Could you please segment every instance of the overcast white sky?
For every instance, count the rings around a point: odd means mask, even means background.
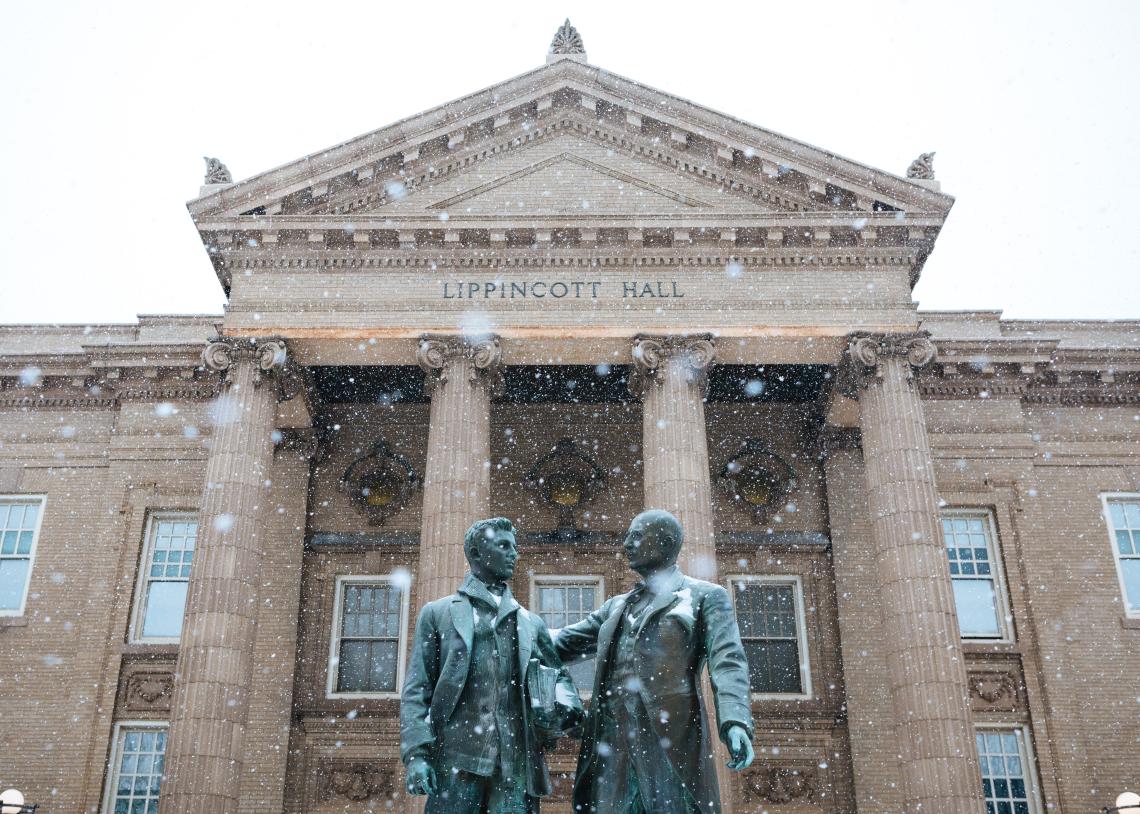
[[[915,293],[924,309],[1004,309],[1007,318],[1140,318],[1140,135],[1140,2],[891,2],[574,2],[416,3],[366,2],[48,2],[6,2],[0,22],[0,142],[6,192],[0,201],[4,251],[0,259],[0,322],[132,321],[136,313],[220,313],[225,300],[183,204],[198,193],[205,155],[217,155],[239,180],[539,66],[554,30],[568,14],[582,35],[592,64],[867,164],[900,173],[921,150],[937,150],[936,175],[957,201]]]

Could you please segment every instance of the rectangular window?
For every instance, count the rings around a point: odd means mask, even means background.
[[[384,695],[398,692],[404,654],[404,633],[407,624],[408,594],[407,588],[389,576],[371,577],[342,577],[337,580],[336,609],[331,646],[329,677],[329,695]]]
[[[976,740],[987,812],[994,814],[1036,814],[1040,811],[1026,731],[1022,728],[979,728],[976,733]]]
[[[552,631],[578,622],[600,606],[603,595],[603,581],[601,577],[571,577],[535,575],[533,579],[531,606]],[[589,658],[565,665],[580,693],[590,694],[594,681],[596,658]]]
[[[166,724],[140,723],[117,725],[114,746],[112,751],[108,790],[104,810],[108,814],[157,814],[160,786],[163,772],[164,756],[167,735]]]
[[[10,496],[0,496],[0,615],[22,615],[25,608],[44,501],[42,497]]]
[[[734,576],[730,578],[731,593],[746,655],[748,660],[752,694],[763,695],[811,697],[801,586],[797,577]]]
[[[148,521],[134,626],[134,641],[176,642],[180,637],[185,607],[185,601],[198,528],[196,514],[184,513],[154,513]]]
[[[1127,616],[1140,617],[1140,495],[1105,496],[1105,504],[1111,538],[1112,548],[1116,563]]]
[[[997,554],[995,527],[989,512],[982,510],[962,510],[943,513],[940,522],[944,543],[946,547],[961,637],[969,639],[1010,639],[999,558]]]

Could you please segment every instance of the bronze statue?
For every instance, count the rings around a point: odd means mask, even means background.
[[[555,645],[560,657],[567,661],[596,653],[598,658],[591,708],[586,719],[574,790],[574,810],[583,814],[715,814],[720,811],[713,743],[700,692],[701,674],[707,666],[716,702],[718,734],[729,748],[731,769],[742,770],[753,762],[752,723],[748,666],[728,593],[722,586],[686,577],[675,565],[684,538],[680,523],[671,513],[651,509],[633,518],[623,546],[631,568],[643,577],[632,592],[612,598],[584,620],[555,632]]]
[[[579,724],[583,708],[572,682],[558,657],[544,622],[514,601],[506,581],[512,577],[518,557],[514,528],[506,517],[477,521],[465,534],[464,549],[470,570],[457,593],[426,604],[419,615],[401,702],[401,757],[407,769],[407,788],[411,794],[428,794],[425,814],[530,814],[538,811],[538,799],[552,791],[543,753],[548,741]]]

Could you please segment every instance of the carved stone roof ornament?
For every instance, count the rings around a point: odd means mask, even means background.
[[[232,175],[224,163],[217,158],[209,157],[203,157],[206,164],[206,171],[203,183],[207,185],[220,184],[229,184],[233,183]]]
[[[551,42],[547,58],[548,63],[561,58],[571,58],[584,63],[586,55],[582,38],[577,30],[567,18],[563,24],[556,32]]]
[[[906,173],[906,177],[910,179],[921,180],[934,180],[935,178],[933,163],[935,152],[927,152],[919,155],[909,166]]]

